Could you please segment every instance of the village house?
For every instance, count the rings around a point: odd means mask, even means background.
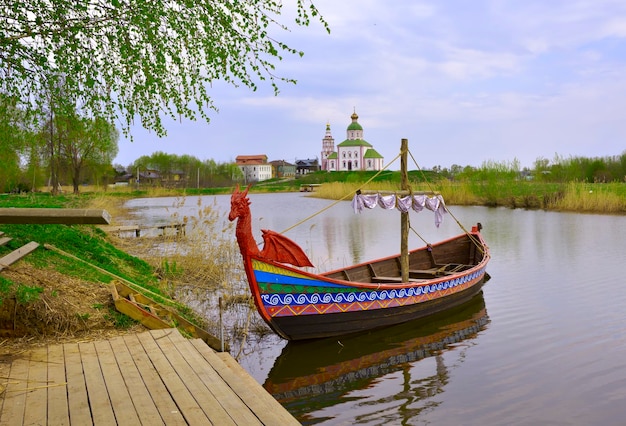
[[[242,172],[246,183],[255,182],[271,179],[272,177],[272,165],[268,163],[266,154],[261,154],[259,155],[240,155],[236,157],[236,164]]]
[[[313,159],[296,160],[296,175],[300,176],[320,170],[319,162],[317,158]]]
[[[272,165],[272,177],[279,178],[291,178],[295,177],[296,173],[296,166],[287,162],[284,160],[276,160],[268,162]]]

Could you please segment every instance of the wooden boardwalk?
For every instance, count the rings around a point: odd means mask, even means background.
[[[227,353],[216,353],[200,339],[186,339],[174,328],[116,337],[108,340],[54,345],[37,349],[24,356],[0,363],[0,383],[4,386],[0,401],[0,425],[150,425],[295,425],[300,424]]]

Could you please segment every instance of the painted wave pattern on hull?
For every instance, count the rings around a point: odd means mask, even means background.
[[[322,314],[357,311],[379,309],[410,305],[442,297],[465,290],[480,281],[484,277],[485,267],[468,274],[437,283],[427,285],[396,289],[370,290],[333,293],[329,292],[317,293],[273,293],[260,295],[265,308],[271,317]]]

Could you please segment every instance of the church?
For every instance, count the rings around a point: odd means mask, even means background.
[[[384,166],[383,161],[383,157],[374,149],[372,145],[363,139],[363,128],[358,122],[358,115],[354,111],[351,117],[351,122],[347,128],[347,139],[337,145],[337,149],[335,152],[334,139],[331,133],[330,124],[326,124],[326,133],[322,140],[321,165],[321,169],[327,171],[376,171],[381,170]]]

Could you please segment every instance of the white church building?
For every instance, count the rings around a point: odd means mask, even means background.
[[[351,117],[351,122],[347,128],[347,139],[337,145],[337,149],[335,152],[334,141],[330,128],[330,124],[326,124],[326,133],[322,140],[321,165],[321,170],[332,171],[376,171],[381,170],[384,166],[383,157],[374,149],[372,145],[363,139],[363,128],[358,122],[358,115],[354,111]]]

